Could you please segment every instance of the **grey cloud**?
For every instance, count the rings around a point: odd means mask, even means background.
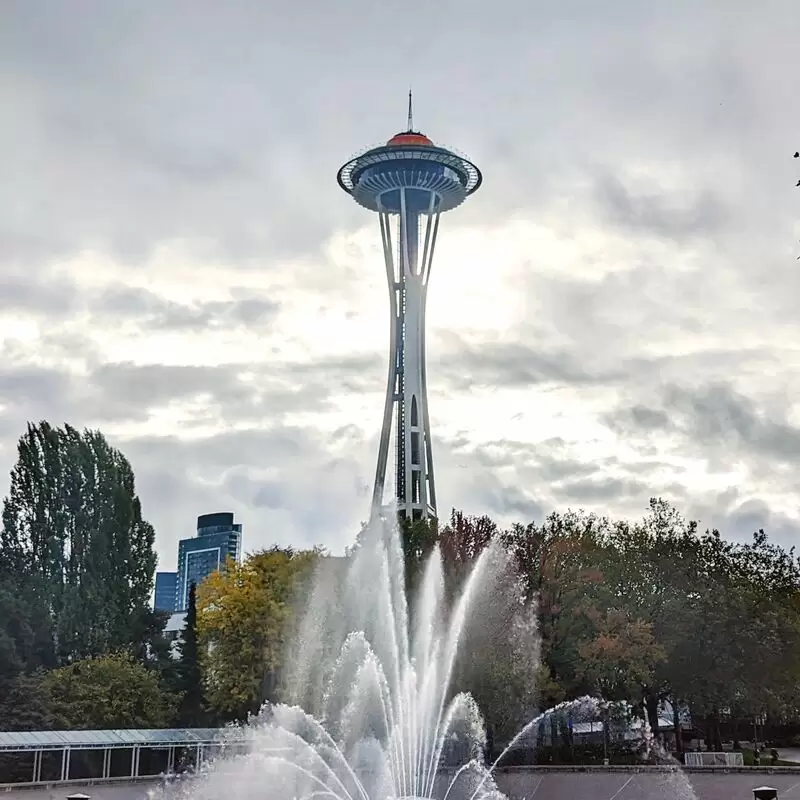
[[[123,404],[127,407],[148,410],[174,401],[207,394],[221,401],[235,402],[252,396],[252,391],[239,381],[236,367],[229,365],[214,367],[190,366],[171,366],[158,364],[138,365],[127,363],[108,363],[99,367],[91,374],[89,382],[100,394],[103,403]]]
[[[75,309],[78,300],[76,287],[71,282],[52,276],[33,277],[11,273],[0,276],[0,311],[7,310],[33,312],[37,315],[62,315]]]
[[[46,419],[56,425],[66,422],[76,423],[80,428],[84,419],[73,416],[71,412],[81,406],[81,392],[68,372],[55,369],[5,362],[0,369],[0,451],[3,455],[4,466],[10,467],[17,440],[24,432],[27,421],[37,422]],[[8,347],[3,347],[0,355],[6,356]],[[5,471],[0,468],[0,475]]]
[[[325,435],[313,429],[278,425],[223,432],[216,435],[188,441],[177,437],[138,437],[117,442],[131,460],[136,472],[144,508],[156,524],[159,535],[159,551],[171,558],[177,538],[175,531],[186,517],[185,508],[227,508],[235,511],[245,526],[245,549],[251,550],[277,543],[299,546],[326,545],[337,551],[352,541],[367,510],[367,500],[364,489],[369,481],[357,465],[364,460],[369,444],[360,439],[331,450]],[[161,485],[162,477],[172,489],[166,493]]]
[[[490,507],[503,525],[529,518],[539,520],[552,510],[578,507],[608,515],[635,519],[640,517],[651,496],[661,496],[683,509],[692,498],[690,490],[680,479],[681,467],[673,465],[645,447],[637,447],[635,454],[622,458],[614,455],[590,460],[579,460],[572,454],[570,444],[556,437],[536,443],[499,439],[475,446],[464,434],[451,438],[434,437],[434,454],[440,491],[457,500],[453,505],[469,509]]]
[[[639,404],[607,414],[604,418],[609,426],[618,431],[639,434],[659,431],[663,433],[682,435],[695,446],[713,450],[731,448],[793,464],[800,456],[800,429],[783,418],[772,418],[750,398],[736,391],[729,384],[715,384],[693,388],[671,385],[664,387],[654,408]]]
[[[277,301],[266,297],[244,296],[238,299],[214,301],[187,304],[171,301],[147,290],[121,285],[105,289],[90,301],[90,307],[95,313],[133,319],[150,328],[169,330],[200,331],[210,328],[236,326],[256,327],[271,323],[277,315],[280,305]]]
[[[433,366],[438,377],[454,389],[462,391],[477,386],[523,387],[547,383],[578,385],[598,384],[619,381],[626,373],[620,368],[594,371],[577,361],[574,352],[546,352],[539,348],[516,342],[510,343],[488,342],[478,345],[468,344],[451,334],[446,350],[432,354]]]
[[[51,369],[26,365],[17,367],[4,365],[0,370],[0,395],[4,403],[13,402],[28,402],[43,396],[50,396],[62,394],[69,383],[65,374]]]
[[[596,204],[604,220],[632,231],[649,233],[666,238],[680,239],[692,236],[706,236],[715,232],[729,219],[729,214],[720,197],[707,188],[692,192],[689,196],[666,191],[657,185],[648,187],[647,191],[637,191],[630,189],[615,175],[605,174],[596,178],[594,193]]]
[[[15,367],[6,365],[0,369],[0,403],[3,407],[0,416],[6,426],[15,431],[14,439],[23,432],[26,420],[36,421],[46,418],[57,423],[67,417],[70,408],[74,408],[80,401],[80,394],[70,376],[67,372],[42,367],[26,366]]]
[[[489,473],[482,473],[479,480],[470,480],[456,496],[464,499],[458,505],[451,503],[455,507],[471,512],[479,510],[496,518],[502,524],[507,524],[513,521],[541,521],[545,513],[544,506],[535,493],[503,481]],[[443,517],[446,509],[440,509]]]
[[[334,172],[354,149],[385,139],[403,125],[404,92],[409,80],[418,85],[418,121],[433,137],[471,151],[488,175],[484,193],[458,213],[462,221],[505,218],[520,208],[547,208],[556,195],[574,200],[574,181],[598,165],[612,175],[623,159],[666,158],[678,148],[687,162],[705,163],[704,148],[718,147],[720,129],[733,141],[728,150],[765,140],[752,120],[765,120],[765,93],[753,90],[753,81],[770,77],[763,58],[738,71],[729,52],[742,45],[769,47],[774,61],[795,51],[785,31],[765,29],[756,9],[739,9],[741,28],[728,28],[728,51],[710,45],[707,33],[727,7],[713,2],[700,13],[688,5],[644,12],[636,1],[622,3],[619,20],[596,14],[590,3],[577,2],[575,13],[540,8],[534,21],[528,3],[512,0],[459,15],[451,2],[424,9],[435,38],[419,43],[411,68],[400,43],[388,42],[381,32],[396,22],[390,9],[359,0],[334,13],[322,3],[280,14],[251,3],[176,2],[167,9],[76,0],[67,12],[19,2],[4,3],[2,57],[12,81],[2,120],[2,144],[16,155],[0,204],[14,210],[13,228],[20,243],[9,255],[21,260],[99,243],[131,261],[144,256],[158,240],[207,238],[232,258],[263,267],[268,254],[314,252],[333,231],[367,219],[335,186]],[[691,64],[664,42],[693,41]],[[502,70],[493,47],[486,47],[488,33],[503,44]],[[728,116],[708,97],[724,90]],[[385,66],[380,82],[366,63]],[[487,109],[476,125],[475,101]],[[468,87],[469,100],[458,101],[459,87]],[[689,147],[688,134],[703,147]]]
[[[642,297],[637,282],[648,277],[634,275],[627,277],[610,275],[598,282],[536,279],[527,288],[541,305],[513,329],[516,339],[499,341],[487,335],[482,341],[447,331],[437,331],[438,340],[428,353],[432,380],[442,381],[452,391],[467,391],[475,387],[520,388],[547,385],[574,387],[582,391],[605,387],[657,386],[690,378],[721,379],[742,368],[776,370],[781,361],[780,354],[763,346],[728,347],[693,345],[673,353],[664,347],[655,353],[642,346],[649,341],[674,340],[679,330],[681,343],[688,342],[693,327],[703,329],[703,310],[675,309],[664,305],[672,300],[652,292]]]
[[[480,467],[493,470],[514,468],[536,470],[538,483],[546,485],[569,478],[587,477],[594,474],[599,470],[611,468],[619,464],[615,459],[606,460],[601,464],[579,461],[569,455],[562,440],[556,438],[536,443],[504,439],[498,439],[475,445],[464,435],[463,439],[447,439],[447,446],[458,459],[458,466],[468,468]]]
[[[115,322],[134,322],[149,329],[195,332],[221,327],[240,327],[259,328],[268,327],[276,318],[280,310],[280,303],[275,299],[234,285],[229,291],[233,299],[186,303],[174,302],[146,289],[118,284],[97,292],[88,292],[78,287],[75,282],[63,276],[29,271],[25,273],[8,272],[0,278],[0,312],[21,312],[38,317],[46,317],[49,322],[62,322],[87,311],[92,319],[113,318]]]
[[[636,405],[630,409],[630,415],[635,424],[643,428],[652,430],[663,429],[669,426],[669,416],[665,411],[654,409],[650,409],[641,405]]]
[[[624,436],[632,433],[637,434],[645,434],[652,431],[667,431],[671,429],[673,424],[667,412],[661,408],[655,408],[642,404],[636,404],[629,407],[619,408],[602,415],[603,422],[614,431]]]
[[[478,494],[476,499],[480,505],[487,508],[490,513],[506,515],[512,514],[521,520],[530,521],[536,520],[541,521],[545,514],[542,504],[537,499],[526,492],[516,487],[507,486],[500,488],[486,487],[483,493]]]
[[[5,30],[16,34],[3,44],[4,59],[14,65],[11,100],[2,116],[3,142],[17,154],[0,194],[0,206],[14,208],[13,228],[18,239],[32,243],[7,254],[18,259],[68,254],[88,246],[105,247],[131,263],[146,257],[156,242],[171,239],[204,240],[241,263],[271,255],[315,251],[343,217],[357,218],[356,207],[337,194],[333,140],[325,155],[298,138],[286,106],[279,114],[281,87],[287,75],[297,75],[271,47],[263,45],[260,13],[249,22],[240,13],[216,15],[198,6],[155,16],[143,8],[109,11],[92,2],[79,2],[70,14],[36,14],[15,3],[5,10]],[[310,199],[320,194],[320,181],[333,214],[308,213]],[[228,59],[241,60],[251,59],[263,81],[249,68],[242,73]],[[141,53],[147,42],[148,60],[121,58],[123,49]],[[193,19],[191,45],[185,46],[186,18]],[[16,187],[24,187],[24,197],[12,195]],[[344,159],[356,140],[338,156]],[[272,16],[266,30],[274,29]]]
[[[280,508],[285,496],[285,487],[275,480],[262,482],[255,491],[252,502],[255,507],[270,508]]]
[[[749,398],[724,385],[714,385],[697,392],[675,387],[668,392],[666,399],[667,409],[673,408],[684,415],[687,433],[695,440],[713,448],[729,445],[741,447],[744,451],[796,465],[800,452],[800,429],[783,418],[772,419]]]
[[[800,522],[781,513],[771,510],[764,501],[757,498],[743,498],[740,491],[733,489],[723,495],[713,498],[713,502],[696,502],[687,506],[685,516],[699,521],[701,529],[718,529],[724,536],[740,541],[749,541],[753,533],[762,529],[766,531],[771,540],[786,548],[796,548],[800,538]]]
[[[771,421],[760,418],[754,402],[736,391],[728,384],[701,387],[693,389],[677,386],[668,387],[665,392],[664,400],[666,408],[684,416],[692,432],[704,441],[737,438],[747,443],[755,444],[760,441],[774,445],[781,434],[787,433],[788,426],[777,425]]]
[[[274,424],[295,413],[319,413],[329,409],[334,395],[342,391],[364,391],[364,384],[359,382],[358,368],[366,369],[372,362],[354,357],[258,366],[250,364],[227,364],[203,366],[98,362],[91,348],[86,353],[87,374],[76,374],[66,369],[37,367],[18,361],[28,355],[25,349],[15,350],[13,342],[5,344],[2,353],[7,362],[0,372],[0,402],[4,407],[0,419],[18,436],[27,421],[45,418],[57,423],[67,421],[79,427],[146,420],[153,411],[180,402],[200,401],[199,408],[181,422],[181,427],[187,429],[196,424]],[[336,442],[345,445],[355,437],[355,431],[344,428],[333,433]],[[69,351],[73,359],[82,352],[77,349]],[[74,346],[79,349],[85,343],[79,339]]]
[[[569,504],[590,502],[591,503],[603,502],[618,503],[630,499],[641,501],[653,492],[653,485],[640,480],[613,478],[606,478],[599,470],[594,478],[566,481],[557,486],[554,491],[558,499]]]
[[[341,383],[356,386],[356,378],[350,377],[349,360],[342,362],[327,360],[311,362],[288,362],[268,366],[247,364],[223,364],[215,366],[176,366],[153,364],[109,363],[98,367],[89,376],[88,383],[93,413],[134,419],[143,417],[151,410],[181,400],[204,399],[206,416],[240,422],[270,420],[274,421],[296,412],[320,412],[328,409],[335,393],[341,390]]]

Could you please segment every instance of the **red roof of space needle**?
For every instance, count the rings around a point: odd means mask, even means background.
[[[399,133],[394,136],[387,142],[387,146],[434,146],[432,141],[423,134],[409,130],[405,132]]]

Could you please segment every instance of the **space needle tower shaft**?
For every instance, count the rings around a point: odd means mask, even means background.
[[[454,152],[434,145],[426,136],[413,130],[411,96],[409,92],[408,130],[393,136],[386,145],[369,150],[345,164],[338,173],[339,184],[361,205],[378,215],[390,302],[390,357],[383,417],[371,511],[373,516],[384,514],[386,507],[386,483],[390,444],[393,431],[395,438],[394,498],[398,515],[414,519],[437,517],[437,507],[427,390],[425,330],[427,292],[442,213],[456,207],[481,184],[481,174],[473,164]]]

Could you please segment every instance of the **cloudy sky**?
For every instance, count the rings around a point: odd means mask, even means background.
[[[376,221],[337,188],[336,170],[351,154],[404,128],[407,87],[415,89],[415,122],[429,137],[468,153],[485,172],[482,190],[445,220],[430,288],[428,350],[435,466],[440,503],[511,522],[575,506],[634,518],[654,494],[670,498],[688,515],[740,537],[763,525],[786,545],[800,533],[800,312],[800,162],[790,158],[800,144],[800,9],[794,0],[674,0],[670,2],[570,0],[408,0],[400,5],[373,0],[211,1],[5,0],[0,6],[0,470],[7,475],[26,419],[101,428],[132,460],[146,514],[156,526],[163,568],[174,567],[176,539],[191,534],[197,513],[233,509],[245,526],[246,550],[281,542],[342,549],[367,513],[381,415],[388,342],[388,303]]]

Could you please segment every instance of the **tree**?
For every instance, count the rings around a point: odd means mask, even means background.
[[[37,425],[30,424],[18,443],[18,458],[11,474],[10,492],[4,502],[0,538],[0,575],[16,574],[36,601],[36,615],[42,608],[48,621],[51,656],[45,660],[61,663],[122,648],[136,648],[142,615],[148,609],[156,561],[153,526],[143,520],[130,463],[97,431],[79,432],[68,425],[58,429],[43,421]]]
[[[400,529],[402,547],[405,566],[405,580],[407,595],[412,600],[420,580],[423,568],[438,539],[438,524],[435,518],[413,520],[403,515],[398,522]],[[366,534],[370,529],[365,529]]]
[[[538,703],[536,673],[539,662],[540,646],[535,602],[526,602],[513,562],[503,551],[492,551],[485,578],[476,596],[470,617],[466,623],[458,658],[455,682],[459,690],[468,690],[479,704],[493,737],[498,741],[509,741],[521,727],[535,715]]]
[[[674,508],[661,499],[650,499],[649,513],[639,522],[618,521],[605,530],[600,538],[599,565],[604,577],[599,589],[599,607],[613,609],[611,618],[599,622],[597,635],[601,638],[591,651],[594,656],[593,669],[601,668],[595,659],[604,653],[609,658],[605,669],[624,669],[618,677],[616,693],[627,691],[627,699],[645,704],[651,728],[657,732],[659,703],[670,696],[676,708],[692,681],[677,656],[680,649],[693,639],[691,599],[697,588],[698,540],[696,523],[685,521]],[[624,650],[632,648],[637,652],[626,654]],[[613,639],[615,647],[608,647]]]
[[[705,727],[709,747],[721,747],[721,721],[733,723],[731,734],[737,740],[737,720],[767,715],[784,716],[793,704],[800,650],[800,568],[794,555],[770,543],[762,530],[749,545],[726,541],[718,530],[699,535],[697,523],[685,520],[667,502],[654,498],[644,519],[638,523],[616,522],[602,533],[598,564],[605,578],[598,587],[595,638],[581,646],[585,675],[606,694],[643,702],[653,729],[657,729],[659,701],[671,699],[676,730],[679,706],[689,703],[696,724]]]
[[[50,699],[41,679],[42,673],[27,674],[21,673],[13,679],[5,681],[0,687],[0,717],[4,731],[37,731],[53,729],[54,725],[50,704]]]
[[[23,671],[32,671],[41,667],[52,666],[48,619],[46,615],[46,610],[34,591],[16,576],[0,573],[0,695],[4,683],[12,680]]]
[[[130,633],[131,645],[129,649],[136,660],[152,668],[169,673],[175,665],[172,655],[172,642],[165,634],[165,628],[170,616],[170,612],[158,611],[148,607],[143,607],[136,613],[131,615],[130,624]]]
[[[469,516],[453,509],[449,523],[439,533],[438,540],[450,593],[460,589],[472,569],[476,560],[487,547],[500,536],[496,523],[487,516]]]
[[[39,680],[45,693],[54,727],[64,729],[159,728],[168,726],[175,712],[176,698],[160,686],[157,674],[138,663],[128,653],[117,653],[77,661],[71,665],[52,670],[42,675]]]
[[[213,572],[199,587],[197,625],[206,696],[210,707],[220,715],[241,720],[257,710],[264,701],[276,699],[296,591],[311,574],[318,552],[276,548],[249,555],[240,566],[231,560],[224,571]]]
[[[748,657],[742,660],[740,673],[747,686],[746,694],[734,699],[734,706],[749,716],[767,716],[777,720],[797,713],[793,700],[800,673],[800,566],[793,550],[786,551],[770,542],[764,531],[760,530],[753,535],[751,542],[735,547],[733,554],[740,592],[747,610],[740,617],[739,639]]]
[[[180,657],[177,673],[181,698],[179,710],[179,723],[186,727],[202,727],[205,720],[205,704],[198,645],[196,590],[196,585],[192,583],[189,593],[187,611],[184,630],[178,646]]]
[[[498,526],[488,516],[468,516],[453,509],[449,523],[439,530],[438,539],[445,578],[446,601],[451,613],[479,559],[484,556],[483,569],[464,628],[454,678],[459,689],[470,691],[483,711],[491,737],[506,741],[531,717],[535,709],[537,685],[534,677],[539,655],[536,603],[526,601],[524,585],[514,560],[502,546]]]
[[[632,619],[624,609],[611,608],[601,612],[593,608],[588,615],[597,628],[594,637],[580,646],[579,651],[582,660],[581,673],[601,696],[608,700],[627,700],[641,696],[643,688],[652,685],[654,678],[654,666],[665,659],[664,649],[656,641],[650,624],[640,619]]]
[[[599,540],[609,524],[603,517],[570,511],[564,514],[553,513],[541,524],[515,525],[501,537],[515,561],[524,587],[526,600],[537,602],[542,663],[546,668],[547,680],[540,686],[540,703],[544,708],[554,705],[565,697],[578,696],[589,689],[582,668],[580,646],[592,637],[595,629],[590,614],[597,605],[599,588],[602,584],[603,576],[599,568]]]
[[[751,543],[743,545],[725,541],[717,530],[700,537],[700,555],[697,566],[697,588],[690,596],[690,612],[696,641],[686,642],[676,651],[676,659],[691,682],[684,694],[697,720],[705,720],[706,739],[715,749],[721,746],[720,722],[752,721],[757,718],[797,719],[794,688],[797,684],[800,653],[800,568],[792,551],[787,552],[769,542],[763,531],[756,533]]]

